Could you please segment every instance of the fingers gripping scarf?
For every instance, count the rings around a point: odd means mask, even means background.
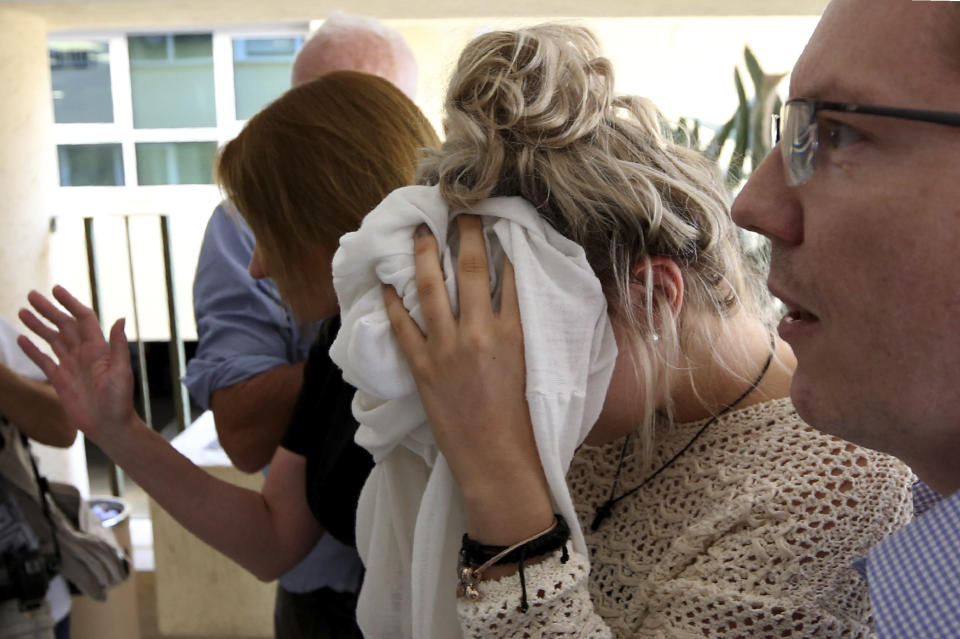
[[[446,287],[455,313],[457,302],[455,272],[457,241],[451,238],[456,212],[449,209],[435,187],[412,186],[395,191],[365,218],[360,230],[343,236],[333,260],[334,285],[340,302],[342,326],[329,354],[343,370],[345,380],[358,389],[352,407],[360,424],[355,441],[373,454],[376,465],[363,487],[357,513],[357,544],[366,569],[358,607],[358,622],[367,638],[443,639],[461,637],[455,603],[455,566],[465,520],[460,494],[445,459],[438,452],[411,373],[393,335],[382,298],[381,283],[393,285],[417,324],[424,326],[415,283],[413,232],[425,222],[439,242]],[[573,454],[599,416],[616,357],[616,346],[601,287],[580,246],[560,235],[523,198],[491,198],[468,212],[482,215],[494,296],[498,298],[504,255],[514,264],[523,330],[526,370],[526,394],[537,445],[556,508],[571,524],[573,549],[586,552],[565,478]]]

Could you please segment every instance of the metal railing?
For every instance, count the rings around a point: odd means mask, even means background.
[[[169,347],[171,386],[177,432],[182,432],[190,421],[190,406],[188,393],[181,381],[185,371],[185,350],[178,319],[171,237],[170,215],[156,215],[160,228],[166,296],[170,333],[170,343]],[[124,216],[124,235],[127,249],[128,271],[132,304],[132,315],[137,357],[136,362],[139,378],[137,393],[141,416],[150,428],[154,427],[144,343],[141,336],[130,227],[130,216]],[[103,328],[100,277],[95,228],[95,217],[84,217],[84,231],[92,308],[100,320]],[[111,493],[116,496],[124,496],[124,478],[122,470],[108,459],[107,466]]]

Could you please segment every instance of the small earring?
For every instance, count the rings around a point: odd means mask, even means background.
[[[660,340],[660,336],[657,334],[655,333],[651,335],[651,340],[652,342],[656,342]]]

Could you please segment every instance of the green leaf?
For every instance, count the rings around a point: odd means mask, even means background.
[[[749,46],[745,46],[744,51],[744,56],[747,68],[752,79],[755,91],[755,96],[759,97],[763,93],[763,89],[765,73],[760,66],[758,61]]]
[[[693,127],[690,138],[690,146],[697,150],[701,150],[700,131],[700,121],[695,118]]]
[[[734,149],[727,175],[727,184],[732,188],[738,185],[743,178],[743,165],[749,145],[751,109],[746,97],[744,86],[738,69],[734,69],[734,78],[740,106],[736,123],[736,133]]]
[[[677,126],[670,131],[673,143],[680,145],[688,145],[687,122],[685,117],[680,117],[677,123]]]
[[[705,155],[712,160],[716,160],[719,156],[723,147],[735,125],[739,111],[739,107],[735,114],[728,120],[714,137],[707,149]]]

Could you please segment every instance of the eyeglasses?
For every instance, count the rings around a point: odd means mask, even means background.
[[[891,117],[960,127],[960,113],[922,110],[826,101],[809,98],[796,98],[786,102],[780,115],[774,115],[775,144],[781,142],[781,134],[785,141],[780,146],[784,167],[786,183],[790,186],[798,186],[808,182],[815,170],[818,145],[817,113],[823,110]]]

